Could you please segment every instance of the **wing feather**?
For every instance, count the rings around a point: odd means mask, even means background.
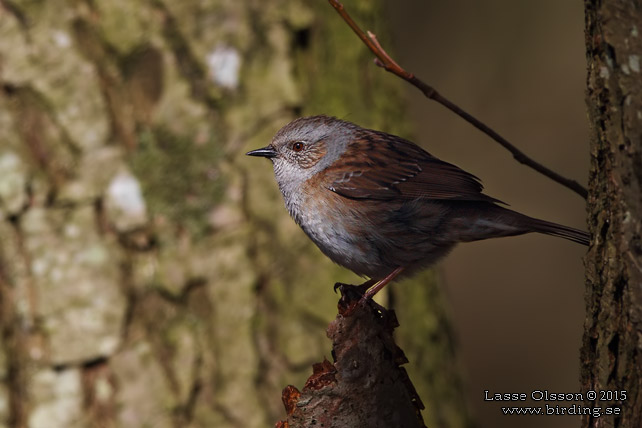
[[[331,167],[326,170],[326,181],[330,190],[350,199],[371,199],[378,200],[405,199],[409,200],[419,198],[501,202],[482,193],[483,187],[479,179],[473,175],[452,164],[443,161],[433,156],[412,142],[393,135],[371,130],[362,130],[350,144],[340,160],[342,167],[340,173]]]

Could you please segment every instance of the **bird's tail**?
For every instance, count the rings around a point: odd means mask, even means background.
[[[546,221],[528,217],[533,231],[545,234],[564,238],[583,245],[588,245],[590,241],[590,236],[587,232],[570,227]]]
[[[496,206],[498,216],[503,219],[506,223],[511,224],[519,228],[523,228],[523,233],[535,232],[563,238],[584,245],[588,246],[590,241],[590,235],[586,232],[578,229],[543,220],[531,217],[503,207]]]
[[[535,232],[560,237],[584,245],[589,245],[590,237],[587,232],[566,226],[534,218],[494,204],[486,204],[482,205],[468,203],[457,206],[456,215],[452,216],[460,221],[456,229],[460,231],[459,241],[473,241],[504,236],[512,236]]]

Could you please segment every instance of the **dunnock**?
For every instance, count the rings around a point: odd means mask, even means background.
[[[362,128],[355,124],[332,117],[320,115],[294,120],[279,131],[268,146],[248,152],[247,155],[266,157],[272,161],[276,178],[290,215],[322,252],[335,262],[370,280],[363,285],[370,288],[365,296],[370,297],[401,273],[408,275],[432,264],[449,252],[457,243],[536,232],[565,238],[587,246],[590,238],[586,232],[527,216],[497,205],[502,202],[484,194],[479,179],[456,166],[436,158],[412,142],[391,134]]]

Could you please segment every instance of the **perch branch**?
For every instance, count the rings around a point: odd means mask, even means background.
[[[564,177],[543,165],[533,160],[511,143],[491,128],[440,94],[435,89],[401,67],[390,57],[377,40],[376,35],[370,32],[366,34],[353,20],[339,1],[335,0],[328,0],[329,2],[354,32],[376,57],[375,64],[396,75],[419,89],[426,97],[439,103],[453,112],[490,137],[511,153],[514,159],[573,191],[585,199],[589,196],[587,189],[574,180]]]
[[[392,427],[425,428],[421,413],[423,405],[403,366],[408,361],[403,352],[394,342],[393,331],[398,325],[394,311],[387,310],[369,299],[365,305],[358,303],[362,296],[350,286],[340,286],[342,297],[339,303],[339,314],[327,329],[327,335],[332,341],[333,362],[325,360],[314,365],[312,374],[301,391],[291,385],[283,389],[282,398],[288,418],[277,423],[275,428],[302,428],[311,426],[387,428]]]

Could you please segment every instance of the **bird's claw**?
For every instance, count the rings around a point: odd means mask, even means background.
[[[350,284],[340,283],[341,282],[336,282],[334,285],[333,289],[336,295],[338,289],[342,289],[347,286],[350,286]]]

